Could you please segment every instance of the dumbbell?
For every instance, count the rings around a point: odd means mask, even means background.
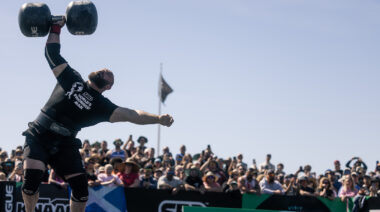
[[[41,37],[46,36],[49,32],[50,26],[58,21],[63,20],[63,18],[66,18],[66,24],[68,29],[71,34],[76,35],[89,35],[93,33],[96,29],[98,20],[97,11],[95,5],[90,1],[72,1],[67,7],[65,16],[52,16],[49,8],[46,4],[42,3],[27,3],[23,4],[19,12],[18,18],[20,29],[23,34],[28,37]]]

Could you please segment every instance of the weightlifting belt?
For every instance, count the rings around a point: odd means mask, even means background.
[[[46,129],[56,133],[63,136],[70,137],[74,137],[77,135],[78,131],[72,130],[65,127],[61,124],[52,119],[47,115],[45,113],[41,112],[38,116],[35,121],[36,122],[41,126]]]

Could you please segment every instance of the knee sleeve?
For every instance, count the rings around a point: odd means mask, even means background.
[[[76,176],[69,179],[68,178],[68,182],[72,190],[71,196],[71,200],[77,202],[86,202],[88,199],[88,180],[86,175],[85,174],[81,174],[81,175]]]
[[[40,183],[41,183],[44,172],[42,170],[36,169],[26,169],[24,173],[24,182],[22,186],[22,190],[25,194],[29,195],[33,195],[37,193]]]

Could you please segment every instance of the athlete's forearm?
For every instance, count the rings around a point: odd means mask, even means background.
[[[157,115],[151,114],[141,110],[133,110],[126,108],[122,108],[120,107],[116,109],[115,110],[110,119],[110,122],[126,122],[126,121],[141,125],[150,124],[154,124],[159,123],[159,116]]]

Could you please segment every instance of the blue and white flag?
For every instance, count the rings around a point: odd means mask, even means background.
[[[105,186],[107,187],[102,186],[98,186],[96,187],[89,187],[89,197],[86,208],[85,212],[125,212],[127,211],[126,206],[126,201],[125,197],[124,188],[122,187],[117,186],[113,187]]]

